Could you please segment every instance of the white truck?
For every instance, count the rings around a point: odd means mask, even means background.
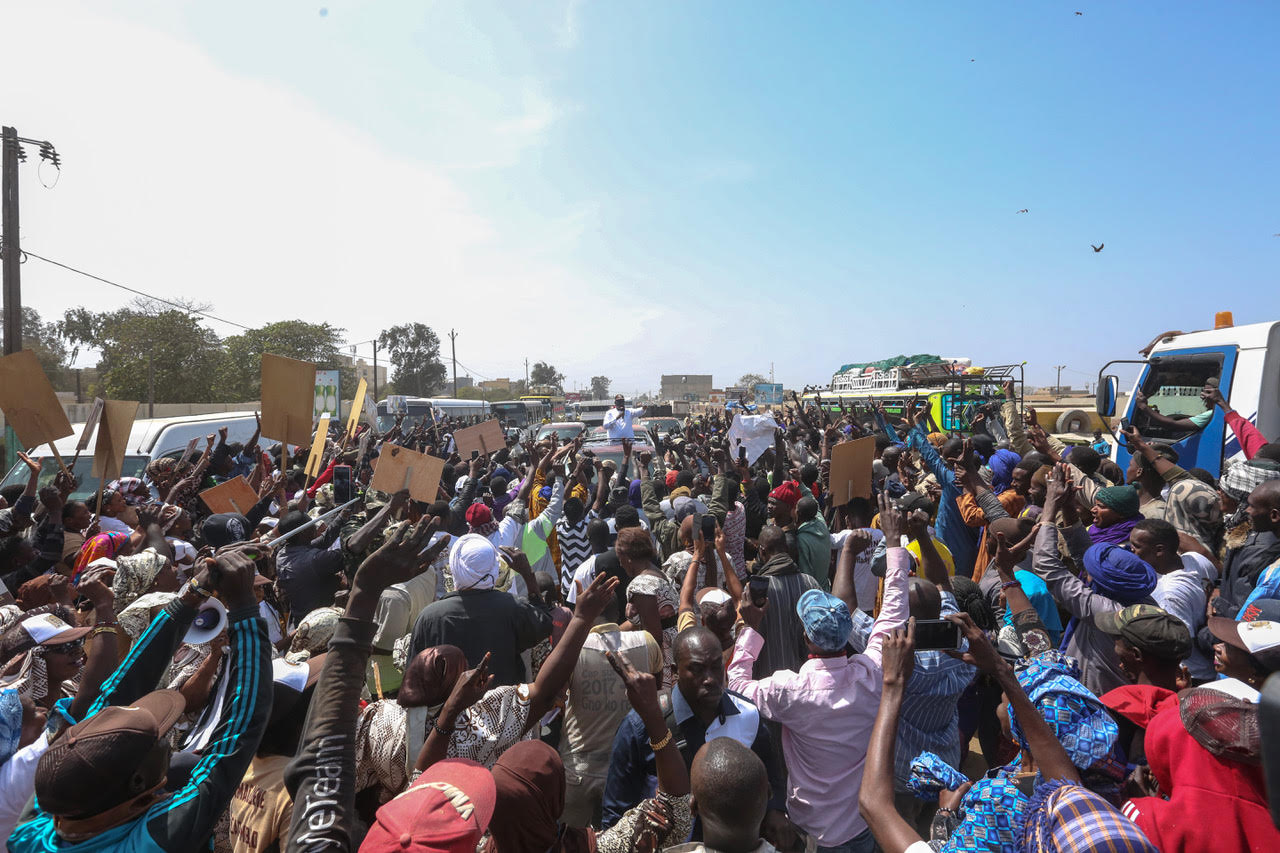
[[[1239,440],[1226,425],[1222,409],[1215,409],[1208,423],[1198,430],[1188,423],[1182,429],[1158,423],[1137,407],[1137,391],[1146,397],[1149,406],[1166,417],[1191,416],[1206,412],[1201,393],[1208,381],[1214,378],[1231,408],[1253,424],[1270,440],[1280,436],[1280,320],[1234,327],[1229,313],[1218,314],[1214,329],[1191,332],[1166,332],[1141,351],[1143,358],[1135,360],[1118,359],[1107,363],[1099,372],[1096,406],[1099,415],[1105,419],[1115,417],[1118,378],[1105,372],[1114,364],[1138,364],[1142,366],[1122,418],[1137,428],[1144,438],[1172,446],[1179,455],[1179,465],[1186,469],[1203,468],[1217,478],[1226,466],[1245,458]],[[1111,457],[1124,469],[1131,457],[1118,430]]]

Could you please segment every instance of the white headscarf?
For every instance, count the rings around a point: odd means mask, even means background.
[[[495,585],[499,572],[499,553],[495,546],[485,537],[477,534],[466,534],[459,539],[451,551],[449,558],[449,565],[456,590],[477,589],[492,589]]]

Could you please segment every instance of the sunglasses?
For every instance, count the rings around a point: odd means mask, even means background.
[[[47,653],[67,655],[74,655],[83,650],[84,644],[83,638],[60,644],[47,646]]]

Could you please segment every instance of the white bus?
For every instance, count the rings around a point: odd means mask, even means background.
[[[606,400],[585,400],[577,402],[578,412],[578,419],[589,426],[602,426],[605,413],[613,407],[615,402],[611,399]]]
[[[410,426],[416,425],[425,419],[430,423],[433,410],[436,418],[445,417],[457,418],[478,417],[487,417],[490,412],[489,404],[482,400],[469,400],[450,398],[427,398],[404,396],[385,398],[377,403],[378,425],[380,431],[386,431],[394,427],[396,414],[406,414],[405,423]]]

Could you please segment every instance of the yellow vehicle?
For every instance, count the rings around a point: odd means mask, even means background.
[[[863,365],[846,365],[834,375],[828,388],[809,390],[800,398],[805,406],[819,406],[838,415],[842,408],[863,414],[871,410],[871,401],[878,403],[891,418],[907,417],[913,404],[921,400],[928,404],[932,430],[947,432],[969,432],[974,418],[985,405],[1003,402],[1003,383],[1013,379],[1020,398],[1022,393],[1023,365],[972,366],[967,358],[883,367],[883,363]]]
[[[545,394],[533,394],[529,395],[522,395],[519,399],[525,401],[538,401],[542,402],[553,421],[563,420],[566,413],[566,401],[563,395]]]

